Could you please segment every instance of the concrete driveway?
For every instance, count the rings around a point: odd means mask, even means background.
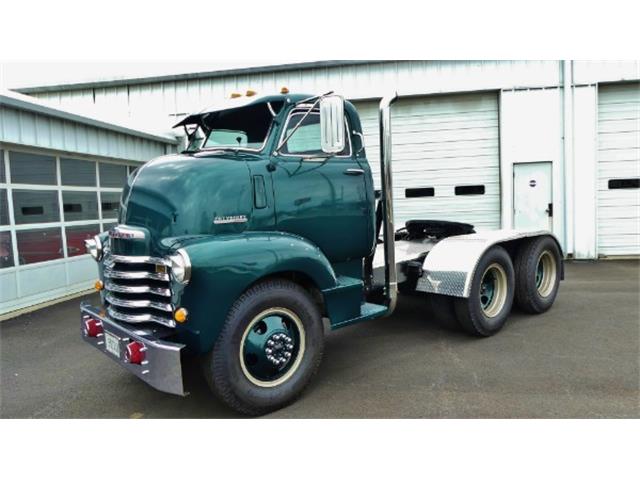
[[[269,416],[274,417],[307,418],[400,418],[450,418],[559,417],[563,418],[632,417],[640,416],[639,322],[640,263],[636,261],[567,263],[566,277],[553,310],[541,316],[528,316],[515,311],[504,330],[490,339],[476,339],[445,329],[422,315],[420,298],[402,298],[394,316],[327,333],[325,356],[318,375],[297,403]],[[84,343],[79,335],[77,299],[0,323],[0,416],[4,418],[208,418],[235,417],[234,413],[211,397],[194,361],[187,365],[186,384],[192,395],[181,398],[157,392]]]

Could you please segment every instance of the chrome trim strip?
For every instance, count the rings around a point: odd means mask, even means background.
[[[162,317],[155,316],[150,314],[134,314],[136,315],[122,313],[110,307],[107,307],[108,315],[114,319],[132,323],[154,322],[170,327],[174,328],[176,324],[175,320]]]
[[[105,263],[110,260],[114,262],[120,263],[133,264],[142,264],[163,265],[169,267],[171,266],[171,261],[168,259],[158,257],[144,256],[128,256],[114,255],[112,254],[105,258]]]
[[[128,279],[132,280],[143,279],[148,279],[162,281],[169,281],[169,274],[154,273],[141,271],[118,271],[107,267],[103,271],[105,278],[122,279]]]
[[[170,289],[166,288],[160,288],[152,287],[145,285],[139,285],[135,286],[131,285],[122,285],[116,284],[110,281],[105,281],[105,290],[113,292],[126,293],[136,294],[145,293],[151,293],[157,295],[168,297],[171,297],[171,293]]]
[[[166,312],[173,312],[173,306],[169,303],[165,303],[142,299],[138,300],[128,300],[119,298],[115,296],[108,292],[105,298],[107,302],[113,305],[128,308],[150,308]]]

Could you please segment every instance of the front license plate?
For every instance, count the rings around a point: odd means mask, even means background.
[[[105,340],[106,350],[115,356],[119,358],[120,356],[120,344],[119,339],[115,336],[105,331]]]

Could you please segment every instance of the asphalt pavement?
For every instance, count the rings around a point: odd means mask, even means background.
[[[640,261],[569,262],[555,306],[544,315],[532,316],[514,311],[508,324],[497,336],[478,340],[436,324],[425,315],[421,297],[401,297],[395,315],[327,333],[324,360],[315,379],[296,403],[268,417],[305,418],[607,418],[640,417]],[[78,306],[80,298],[0,322],[0,418],[225,418],[238,416],[211,396],[195,361],[188,361],[185,367],[185,384],[191,394],[184,398],[157,392],[80,339]],[[97,303],[96,294],[86,298]]]

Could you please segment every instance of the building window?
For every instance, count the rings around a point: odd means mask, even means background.
[[[5,163],[4,160],[4,153],[2,149],[0,149],[0,183],[6,183]]]
[[[15,183],[41,185],[57,185],[56,164],[55,157],[37,154],[17,152],[9,152],[11,176],[11,182]]]
[[[468,185],[464,186],[455,186],[455,195],[483,195],[485,192],[485,185]]]
[[[23,224],[59,222],[60,218],[58,195],[57,191],[17,190],[13,190],[13,206],[15,223],[19,225]]]
[[[80,160],[65,158],[60,158],[61,180],[62,186],[96,186],[96,164],[92,161]]]
[[[52,228],[16,231],[18,251],[19,264],[22,265],[63,258],[61,227]]]
[[[100,162],[99,166],[100,180],[100,186],[104,188],[122,188],[125,184],[127,180],[127,166]]]
[[[86,255],[84,240],[114,226],[118,215],[122,189],[128,177],[140,164],[121,164],[64,156],[60,157],[37,152],[0,150],[0,252],[0,268],[7,268],[65,258]],[[9,157],[8,171],[5,170],[4,154]],[[13,251],[14,247],[17,251],[17,257]]]
[[[608,189],[635,189],[640,188],[640,178],[626,178],[622,179],[612,179],[608,181]]]
[[[11,232],[7,231],[2,231],[0,234],[0,268],[8,268],[14,266],[13,253],[12,241],[11,236]]]
[[[102,219],[108,219],[117,218],[121,194],[112,192],[101,192],[101,197]]]
[[[98,224],[90,224],[92,225],[70,226],[65,227],[67,246],[67,256],[71,257],[85,254],[86,252],[84,244],[84,240],[92,238],[100,232],[100,228]]]
[[[0,225],[9,225],[9,215],[7,197],[7,189],[0,189]]]
[[[423,187],[421,188],[409,188],[405,189],[405,197],[408,198],[429,197],[433,197],[435,192],[433,187]]]
[[[92,192],[63,191],[63,204],[64,220],[67,221],[90,220],[95,220],[99,219],[98,208],[97,192]]]

